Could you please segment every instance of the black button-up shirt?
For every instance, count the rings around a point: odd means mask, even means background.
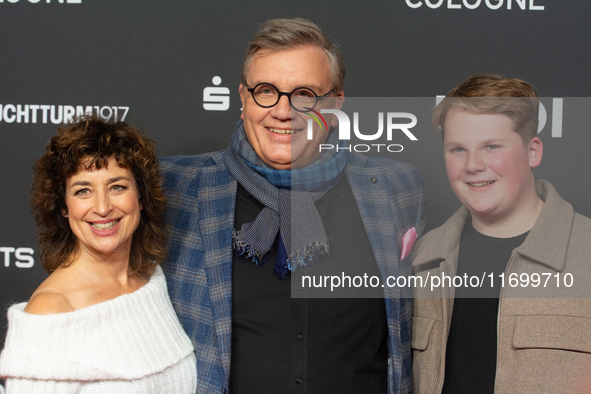
[[[384,298],[306,298],[305,290],[297,291],[293,299],[291,279],[281,280],[272,273],[277,253],[275,247],[270,253],[264,266],[255,266],[250,260],[233,258],[232,358],[231,363],[230,394],[337,393],[387,393],[387,347],[388,333]],[[379,271],[353,195],[345,175],[340,181],[315,203],[330,241],[330,255],[310,264],[335,268],[349,276],[359,275],[380,276]],[[235,229],[240,229],[243,223],[252,222],[264,206],[239,185],[236,204]],[[309,273],[318,273],[312,268]],[[299,292],[302,298],[297,298]]]

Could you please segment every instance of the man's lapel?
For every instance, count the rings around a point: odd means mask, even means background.
[[[199,224],[204,246],[204,263],[207,279],[207,285],[212,308],[213,318],[222,364],[227,380],[229,376],[231,355],[232,304],[232,232],[234,220],[236,193],[237,184],[222,162],[216,166],[203,168],[200,172],[198,190]]]
[[[359,165],[361,163],[348,163],[346,173],[355,199],[376,260],[383,278],[392,275],[398,276],[398,250],[400,229],[391,207],[392,197],[389,192],[386,177],[382,169],[378,167],[366,167]]]
[[[391,201],[393,197],[390,193],[386,176],[383,169],[379,167],[366,167],[367,159],[349,155],[346,173],[377,263],[384,281],[390,276],[407,275],[411,272],[400,272],[399,256],[400,250],[399,245],[403,233],[392,209]],[[403,307],[401,297],[411,298],[410,288],[391,287],[384,285],[384,292],[389,335],[389,351],[391,370],[389,374],[389,384],[397,391],[403,388],[405,380],[404,376],[410,376],[410,357],[406,356],[406,350],[410,346],[405,346],[410,340],[410,327],[406,325],[400,326],[410,318],[402,316],[407,311],[411,311],[410,307]],[[404,266],[410,267],[410,263]]]

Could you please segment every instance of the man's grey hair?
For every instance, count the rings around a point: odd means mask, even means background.
[[[298,18],[291,19],[275,19],[266,21],[262,24],[253,40],[251,40],[247,48],[241,71],[241,83],[246,86],[246,75],[252,58],[256,52],[262,49],[274,51],[291,49],[308,45],[313,45],[322,48],[328,57],[331,73],[331,77],[334,88],[338,91],[342,91],[344,86],[345,70],[344,59],[339,49],[324,33],[316,24],[306,19]],[[323,94],[322,91],[317,94]]]

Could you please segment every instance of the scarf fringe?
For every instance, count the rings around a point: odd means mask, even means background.
[[[277,259],[274,268],[274,274],[281,279],[286,279],[288,272],[297,270],[298,269],[309,269],[308,263],[319,260],[322,255],[328,255],[329,249],[328,240],[317,241],[305,247],[300,249],[288,256],[283,248],[278,249]]]
[[[316,241],[309,245],[294,252],[289,256],[287,261],[290,266],[290,270],[294,270],[300,268],[304,268],[308,269],[308,263],[319,260],[322,255],[329,255],[329,244],[327,239],[322,241]]]
[[[290,268],[289,264],[283,264],[278,260],[276,260],[273,271],[276,276],[280,279],[283,280],[287,279],[288,272],[289,274],[290,272]]]
[[[261,266],[265,264],[268,256],[261,256],[249,245],[242,241],[237,238],[237,233],[233,228],[233,256],[236,258],[244,258],[249,259],[258,266]]]
[[[272,272],[280,279],[285,280],[290,272],[299,269],[309,269],[309,263],[320,259],[322,255],[329,255],[329,243],[327,239],[322,241],[317,241],[298,250],[288,256],[287,255],[284,247],[279,247],[275,264]],[[259,256],[251,246],[242,241],[237,238],[237,233],[233,228],[233,254],[235,258],[244,258],[250,260],[257,266],[263,266],[266,262],[268,256]]]

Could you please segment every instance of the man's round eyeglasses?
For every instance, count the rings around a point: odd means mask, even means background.
[[[317,96],[315,92],[312,89],[304,87],[295,88],[292,92],[281,92],[273,85],[269,83],[260,83],[250,89],[246,84],[247,91],[251,93],[256,104],[264,108],[269,108],[275,106],[283,95],[288,97],[291,107],[300,112],[307,112],[313,109],[319,101],[326,99],[335,89],[331,89],[328,93],[322,96]]]

